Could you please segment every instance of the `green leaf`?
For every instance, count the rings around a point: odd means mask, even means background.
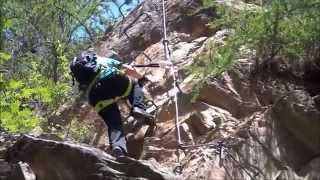
[[[5,111],[0,112],[1,126],[3,127],[11,132],[27,132],[38,126],[40,122],[40,118],[39,118],[35,115],[33,113],[29,108],[24,108],[18,112],[14,113],[11,111]]]
[[[17,89],[23,86],[24,85],[22,81],[11,80],[9,83],[9,88],[12,89]]]
[[[31,97],[34,92],[34,89],[26,88],[27,89],[23,89],[21,93],[22,97],[29,98]]]
[[[3,124],[12,119],[12,114],[8,112],[1,112],[0,110],[1,114],[0,112],[0,117],[1,121]]]
[[[49,88],[45,87],[42,87],[38,88],[38,93],[39,93],[41,98],[44,102],[48,103],[52,101],[51,94],[51,92]]]
[[[14,113],[18,113],[19,111],[19,110],[21,103],[20,101],[16,101],[10,105],[11,112]]]
[[[11,58],[11,55],[7,53],[3,52],[0,52],[0,64],[1,64],[7,61]]]
[[[8,28],[12,26],[12,20],[8,19],[5,19],[4,22],[3,26],[4,24],[4,28]]]

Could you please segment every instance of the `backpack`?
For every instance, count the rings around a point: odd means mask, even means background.
[[[74,58],[70,65],[71,74],[74,80],[75,79],[79,84],[79,89],[81,90],[85,90],[94,79],[99,72],[100,68],[97,65],[97,60],[96,62],[97,57],[96,54],[90,53],[81,53],[80,55]]]

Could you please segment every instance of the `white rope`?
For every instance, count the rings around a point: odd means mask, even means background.
[[[177,73],[175,71],[172,60],[170,56],[168,45],[167,35],[166,18],[166,13],[165,4],[164,0],[162,0],[162,5],[163,23],[163,35],[164,37],[163,42],[165,55],[166,61],[167,61],[171,64],[170,69],[173,79],[173,87],[174,89],[178,89],[177,84],[177,77],[176,79]],[[178,96],[177,91],[174,91],[173,98],[174,98],[176,114],[175,119],[176,136],[177,144],[177,150],[178,162],[180,165],[180,155],[179,150],[182,144],[181,140],[179,122],[179,115],[178,100]]]

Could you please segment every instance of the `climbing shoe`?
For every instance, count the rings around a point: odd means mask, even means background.
[[[112,150],[111,155],[115,157],[116,158],[120,157],[125,156],[125,154],[122,149],[121,147],[117,146],[113,147]]]
[[[139,107],[135,107],[133,108],[131,113],[134,118],[141,119],[145,119],[145,118],[149,119],[153,119],[154,117],[150,114],[148,113],[143,109]]]

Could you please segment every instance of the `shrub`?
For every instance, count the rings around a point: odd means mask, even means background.
[[[290,63],[297,61],[320,61],[320,0],[274,0],[267,4],[263,4],[255,8],[243,7],[241,10],[221,5],[212,0],[203,0],[203,4],[204,8],[214,6],[217,11],[219,18],[212,21],[209,25],[212,28],[217,30],[226,29],[233,29],[233,33],[226,39],[224,46],[209,48],[209,51],[205,52],[200,56],[196,60],[192,70],[198,78],[202,78],[204,83],[208,77],[216,77],[232,67],[240,57],[242,47],[249,48],[252,52],[255,52],[254,57],[260,63],[273,59],[278,55]]]

